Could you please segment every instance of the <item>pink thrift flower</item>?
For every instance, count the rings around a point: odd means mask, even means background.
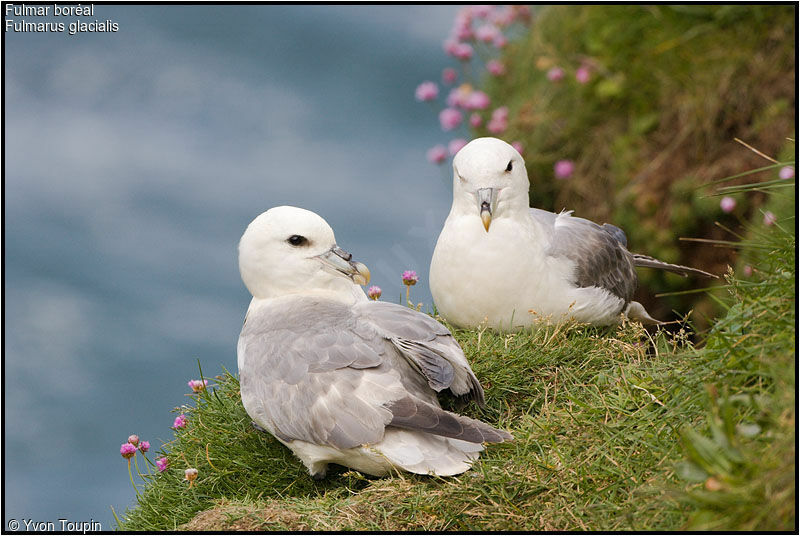
[[[163,472],[166,471],[169,465],[169,461],[167,457],[163,457],[156,460],[156,464],[159,471],[159,472]]]
[[[483,42],[488,43],[493,42],[496,37],[501,34],[498,28],[492,25],[487,24],[481,26],[476,29],[475,34],[476,39]]]
[[[488,122],[486,129],[493,134],[500,134],[505,131],[508,125],[506,119],[493,118]]]
[[[482,124],[482,120],[481,116],[477,113],[473,113],[470,117],[469,119],[469,123],[473,128],[477,128],[478,127]]]
[[[511,5],[506,7],[496,10],[491,18],[492,22],[498,26],[503,27],[510,25],[514,21],[515,13]]]
[[[556,162],[554,166],[554,173],[556,178],[561,179],[565,179],[570,177],[574,171],[574,163],[569,160],[561,160]]]
[[[776,223],[777,219],[777,217],[770,211],[766,211],[764,214],[763,223],[767,226],[771,226]]]
[[[442,82],[448,85],[453,84],[457,80],[458,76],[457,71],[449,66],[442,71]]]
[[[471,12],[475,17],[482,18],[486,18],[490,16],[493,10],[493,5],[472,5],[471,8]]]
[[[468,143],[466,139],[461,138],[457,138],[449,142],[448,148],[450,155],[454,156]]]
[[[523,154],[523,147],[522,143],[518,141],[515,141],[511,143],[512,147],[521,155]]]
[[[137,449],[133,444],[129,443],[123,443],[120,448],[120,453],[123,458],[129,459],[135,455]]]
[[[454,27],[450,35],[457,41],[466,41],[471,40],[474,36],[470,24],[466,23],[467,24],[459,24]]]
[[[582,84],[587,83],[590,79],[590,69],[586,66],[581,66],[576,70],[575,77],[578,82]]]
[[[434,82],[428,81],[424,81],[416,88],[415,92],[415,96],[416,100],[421,101],[430,101],[435,100],[438,96],[438,86]]]
[[[455,47],[452,55],[458,59],[464,61],[471,59],[473,54],[473,50],[472,46],[467,43],[458,43]]]
[[[403,285],[412,286],[418,282],[419,278],[416,271],[411,270],[407,270],[403,272],[402,277]]]
[[[744,265],[742,270],[745,277],[751,277],[753,272],[753,268],[749,265]]]
[[[509,111],[507,106],[503,106],[499,107],[492,112],[492,119],[507,120]]]
[[[723,212],[728,213],[732,212],[736,206],[736,200],[730,197],[726,196],[721,199],[720,203],[720,207]]]
[[[139,438],[137,435],[133,434],[134,435],[130,435],[127,441],[131,444],[135,446],[137,446],[139,443]]]
[[[779,178],[782,179],[790,179],[794,177],[795,175],[795,171],[793,166],[785,166],[780,169],[779,174]]]
[[[185,414],[180,414],[179,416],[175,418],[172,428],[177,429],[182,429],[186,427],[186,418]]]
[[[445,53],[451,56],[455,56],[455,51],[460,42],[454,39],[449,39],[443,42],[443,48]]]
[[[382,292],[381,288],[377,286],[371,286],[368,290],[367,294],[369,298],[373,300],[377,300],[381,296]]]
[[[441,128],[445,131],[449,131],[459,126],[462,120],[462,115],[460,111],[453,108],[445,108],[440,112],[439,117]]]
[[[471,6],[463,6],[457,13],[454,20],[454,25],[470,25],[472,21],[473,14]]]
[[[142,441],[139,445],[139,450],[143,453],[145,453],[149,451],[150,447],[150,443],[147,441]]]
[[[563,69],[559,67],[552,67],[548,72],[546,76],[549,80],[553,82],[557,82],[563,79],[565,75],[565,73]]]
[[[477,90],[470,93],[465,102],[464,106],[467,110],[486,109],[490,103],[490,99],[487,94],[481,91]]]
[[[471,29],[472,21],[472,15],[470,7],[469,6],[462,8],[456,16],[454,22],[451,34],[457,40],[468,40],[472,38],[473,34]]]
[[[441,164],[447,157],[447,152],[446,148],[442,145],[436,145],[427,151],[427,159],[432,163],[437,164]]]
[[[208,385],[208,380],[190,380],[187,384],[192,390],[192,391],[196,393],[201,391],[205,389]]]
[[[498,49],[502,49],[503,48],[507,45],[508,41],[504,34],[500,33],[498,33],[495,37],[493,41],[494,46]]]
[[[497,60],[490,60],[486,65],[487,71],[494,76],[500,76],[505,74],[505,67],[503,63]]]
[[[453,108],[466,108],[468,100],[472,92],[472,87],[468,84],[462,84],[461,86],[451,89],[448,95],[446,102],[447,106]]]

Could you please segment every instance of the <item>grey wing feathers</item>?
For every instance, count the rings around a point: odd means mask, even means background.
[[[369,391],[383,397],[391,381],[386,374],[376,372],[368,376],[366,372],[381,365],[386,343],[366,326],[357,326],[347,307],[334,302],[318,301],[307,298],[249,315],[240,336],[239,351],[243,353],[240,370],[242,400],[249,414],[257,421],[262,420],[271,424],[276,436],[284,440],[300,439],[312,443],[347,448],[378,441],[382,438],[385,425],[391,420],[391,413],[379,403],[372,403],[352,395],[361,386],[372,382]]]
[[[603,223],[601,228],[612,236],[625,247],[627,248],[627,239],[626,235],[622,229],[614,225],[607,223]]]
[[[531,215],[542,224],[549,225],[550,237],[550,245],[547,252],[551,255],[565,257],[573,261],[575,266],[573,281],[578,287],[586,287],[597,286],[605,289],[622,299],[627,303],[631,301],[638,282],[632,256],[625,247],[626,239],[622,230],[610,224],[600,225],[585,219],[571,216],[567,213],[555,214],[532,208]],[[553,214],[549,218],[544,214]]]
[[[652,257],[640,254],[633,254],[634,263],[638,267],[646,267],[664,270],[686,277],[690,275],[699,275],[707,277],[718,278],[716,275],[697,269],[680,265],[672,264],[661,261]]]
[[[385,302],[370,301],[357,304],[355,308],[362,318],[370,323],[378,333],[390,341],[418,372],[427,380],[430,387],[438,392],[448,388],[455,396],[466,396],[480,404],[484,404],[484,391],[474,374],[462,350],[447,328],[429,316],[406,307]]]
[[[450,387],[454,378],[454,372],[453,365],[445,359],[431,350],[423,344],[405,339],[397,338],[391,340],[405,357],[410,357],[409,361],[413,368],[427,379],[428,384],[434,391],[439,392]]]
[[[510,433],[495,428],[480,421],[446,411],[413,396],[407,396],[394,401],[386,406],[392,413],[392,419],[390,425],[402,428],[424,431],[431,434],[462,440],[473,443],[497,443],[513,439]]]

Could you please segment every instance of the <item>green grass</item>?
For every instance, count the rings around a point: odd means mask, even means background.
[[[297,458],[270,436],[253,430],[241,404],[236,377],[226,372],[215,379],[216,386],[193,397],[195,402],[184,409],[189,423],[164,449],[172,465],[165,473],[149,477],[135,507],[124,514],[120,529],[150,531],[181,528],[194,530],[596,530],[762,529],[791,530],[795,526],[794,463],[795,234],[793,217],[762,231],[746,246],[758,270],[750,281],[728,280],[727,314],[715,323],[702,349],[691,345],[688,326],[669,332],[649,333],[636,323],[603,330],[579,325],[552,327],[511,335],[474,331],[453,331],[486,389],[487,407],[468,406],[463,412],[511,430],[514,442],[489,446],[473,469],[454,479],[401,474],[384,478],[369,478],[339,467],[323,482],[313,482]],[[182,476],[186,467],[197,467],[200,476],[191,488]]]

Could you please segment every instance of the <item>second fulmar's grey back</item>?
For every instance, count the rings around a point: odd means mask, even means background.
[[[550,242],[546,253],[555,257],[566,257],[574,263],[573,283],[579,287],[597,287],[605,289],[622,299],[626,305],[632,300],[638,281],[635,270],[633,256],[625,247],[626,238],[621,229],[607,224],[602,226],[585,219],[571,216],[571,211],[558,214],[538,209],[530,208],[530,215],[544,230]]]

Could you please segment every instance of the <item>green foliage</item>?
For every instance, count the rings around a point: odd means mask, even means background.
[[[487,77],[485,84],[494,104],[509,105],[511,121],[503,138],[522,142],[531,183],[531,205],[551,210],[574,209],[576,215],[617,224],[627,232],[631,250],[721,274],[736,260],[734,252],[695,243],[678,242],[677,236],[722,239],[716,220],[728,226],[756,215],[765,197],[753,191],[738,194],[738,213],[723,214],[718,199],[698,186],[741,169],[756,167],[758,157],[733,141],[737,136],[771,156],[787,149],[786,137],[793,135],[795,111],[795,7],[739,5],[654,6],[550,6],[539,8],[528,36],[509,45],[503,59],[508,71],[504,77]],[[656,317],[668,318],[672,310],[685,311],[694,308],[711,317],[719,312],[702,294],[685,294],[654,300],[651,292],[636,296]],[[641,271],[642,287],[667,293],[711,284],[707,279],[687,280],[655,271]],[[553,164],[560,159],[574,160],[577,172],[567,181],[553,179]],[[559,65],[568,75],[556,84],[547,79],[547,70]],[[592,78],[585,84],[577,83],[574,73],[581,66],[589,66]],[[490,135],[479,128],[476,135]]]
[[[686,501],[693,509],[688,528],[700,530],[723,530],[734,526],[738,530],[788,530],[796,524],[794,480],[795,437],[794,433],[796,316],[794,217],[788,217],[783,224],[765,231],[754,228],[744,246],[755,264],[755,281],[740,281],[729,276],[729,288],[733,301],[726,316],[715,323],[699,361],[709,369],[702,379],[706,384],[710,407],[703,433],[692,427],[685,427],[681,435],[689,459],[681,466],[686,480],[700,482],[689,490]]]

